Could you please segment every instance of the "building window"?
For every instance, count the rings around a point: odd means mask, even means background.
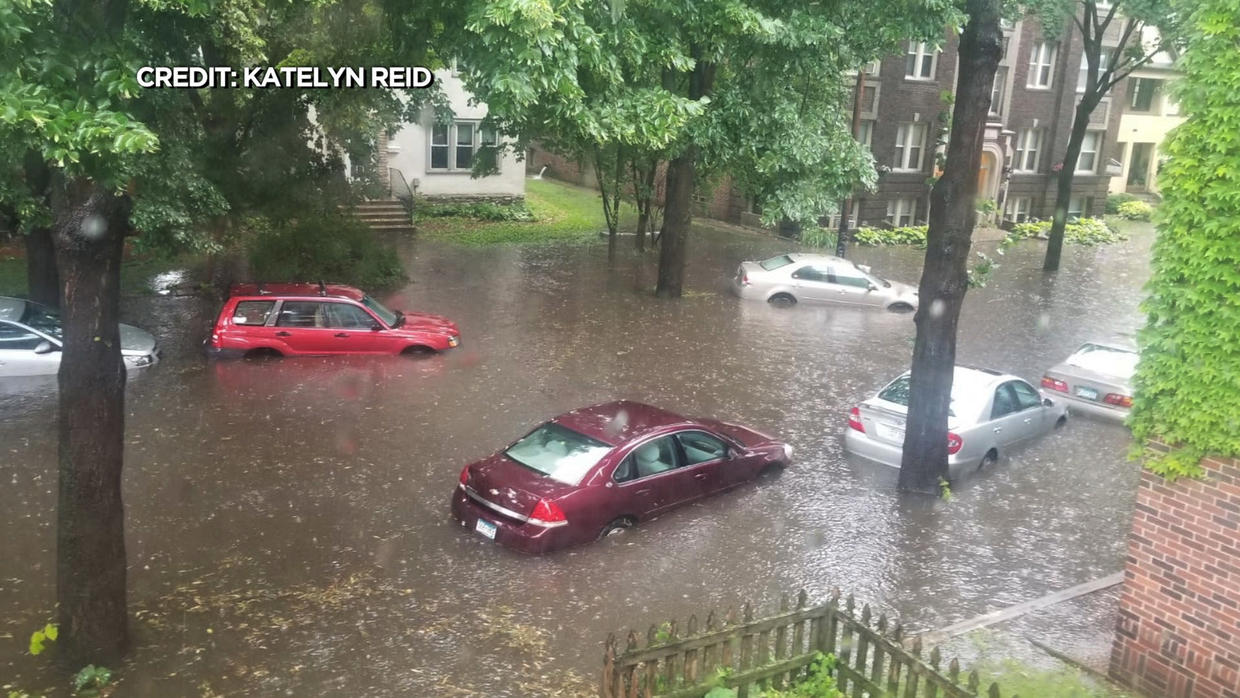
[[[1148,112],[1152,111],[1156,94],[1160,81],[1147,78],[1132,78],[1129,83],[1130,103],[1130,110],[1134,112]]]
[[[880,75],[881,63],[881,59],[876,59],[869,62],[862,66],[861,70],[869,77],[877,77]],[[856,76],[856,71],[854,70],[849,73]]]
[[[1037,171],[1040,163],[1040,149],[1042,138],[1042,128],[1026,128],[1017,131],[1015,156],[1013,166],[1013,172],[1031,173]]]
[[[913,224],[915,218],[917,201],[915,198],[899,198],[899,199],[888,200],[886,221],[893,226],[898,227],[905,227]]]
[[[858,142],[864,144],[867,148],[872,147],[872,141],[873,131],[875,120],[861,120],[859,126],[859,131],[857,135]]]
[[[999,66],[996,71],[992,88],[991,101],[989,112],[992,115],[1001,115],[1003,112],[1003,105],[1006,93],[1007,67]]]
[[[851,207],[848,225],[849,230],[857,228],[858,214],[860,207],[855,201]],[[828,217],[827,228],[833,230],[838,230],[841,218],[840,211],[837,211]]]
[[[924,42],[909,42],[906,58],[906,78],[917,80],[934,80],[938,50]]]
[[[432,128],[430,147],[430,171],[459,171],[471,169],[481,150],[488,150],[493,159],[498,143],[496,131],[490,127],[484,127],[476,122],[457,122],[450,124],[434,124]]]
[[[866,115],[873,116],[877,116],[877,103],[878,85],[865,85],[862,90],[861,95],[860,111]]]
[[[1094,201],[1093,197],[1081,196],[1071,196],[1069,200],[1067,215],[1068,221],[1074,221],[1086,215],[1092,211]]]
[[[1098,155],[1102,138],[1102,133],[1098,131],[1087,131],[1082,142],[1081,149],[1076,168],[1076,173],[1084,173],[1093,174],[1096,170]]]
[[[1029,220],[1029,213],[1031,209],[1031,197],[1013,197],[1008,199],[1006,209],[1006,219],[1015,223],[1021,223]]]
[[[1030,65],[1027,86],[1033,88],[1047,88],[1051,87],[1053,76],[1053,70],[1057,48],[1056,44],[1049,42],[1039,42],[1033,46],[1030,57]]]
[[[893,170],[909,172],[921,171],[922,166],[922,156],[924,149],[926,133],[926,125],[922,123],[906,123],[899,126],[897,132]]]

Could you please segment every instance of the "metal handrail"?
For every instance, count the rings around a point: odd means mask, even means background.
[[[402,171],[397,168],[388,167],[389,193],[392,198],[400,199],[405,198],[412,199],[414,195],[413,189],[410,186]],[[400,188],[398,189],[396,178],[392,177],[394,172],[399,179]]]

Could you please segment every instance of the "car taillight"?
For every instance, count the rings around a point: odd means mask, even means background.
[[[464,486],[468,485],[469,479],[469,469],[467,465],[461,472],[459,479],[461,485]]]
[[[1062,392],[1068,392],[1068,386],[1064,381],[1047,376],[1044,376],[1041,381],[1041,386],[1047,388]]]
[[[848,421],[849,427],[865,434],[865,429],[861,419],[858,407],[853,407],[850,411]]]
[[[210,344],[212,347],[219,348],[221,345],[221,339],[219,333],[213,331],[210,336]]]
[[[743,268],[739,268],[737,276],[740,285],[745,286],[749,285],[749,280],[746,272]]]
[[[1132,399],[1130,396],[1114,393],[1110,393],[1105,396],[1104,401],[1105,403],[1127,408],[1132,406]]]
[[[949,455],[953,455],[960,451],[963,445],[962,438],[957,434],[949,432],[948,435],[948,448],[947,448]]]
[[[545,499],[540,499],[530,515],[530,522],[539,525],[558,525],[566,523],[566,518],[564,513],[556,504]]]

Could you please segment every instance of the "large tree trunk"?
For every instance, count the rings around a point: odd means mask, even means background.
[[[667,171],[666,206],[662,231],[660,235],[660,252],[656,296],[662,298],[679,298],[682,294],[687,240],[692,218],[692,198],[694,190],[696,173],[696,146],[690,146],[678,157],[669,162]]]
[[[63,286],[63,350],[59,373],[59,479],[57,553],[58,642],[70,667],[91,663],[113,666],[128,646],[126,603],[126,560],[121,480],[123,461],[125,367],[121,359],[118,328],[120,267],[130,203],[89,179],[58,180],[52,189],[53,239]]]
[[[26,255],[29,299],[56,308],[60,307],[60,286],[51,231],[48,227],[41,227],[30,230],[26,237]]]
[[[1000,55],[999,0],[967,0],[968,22],[961,37],[959,52],[960,73],[944,172],[932,189],[925,263],[919,289],[919,307],[915,316],[917,328],[911,374],[911,388],[899,484],[900,489],[936,494],[941,480],[947,478],[947,423],[955,359],[957,322],[967,285],[967,264],[971,238],[977,215],[974,207],[984,134],[994,76]]]
[[[1076,108],[1073,125],[1062,164],[1062,168],[1057,177],[1057,193],[1056,204],[1043,267],[1045,271],[1056,271],[1059,267],[1075,170],[1092,113],[1097,103],[1084,97]],[[1095,159],[1102,157],[1100,151]],[[1095,168],[1100,163],[1095,162]]]

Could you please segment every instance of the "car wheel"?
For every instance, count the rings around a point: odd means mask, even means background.
[[[778,306],[791,306],[797,304],[797,299],[789,293],[777,293],[768,298],[768,303]]]
[[[1059,417],[1054,426],[1055,429],[1060,429],[1066,425],[1067,420],[1067,416],[1066,414]]]
[[[781,462],[777,462],[766,465],[759,473],[757,477],[758,481],[767,482],[778,479],[784,472],[786,464]]]
[[[901,313],[905,313],[912,312],[914,309],[912,305],[904,302],[898,302],[890,305],[887,309],[892,312]]]
[[[600,539],[621,533],[634,525],[634,520],[630,517],[621,517],[614,520],[603,527],[598,537]]]
[[[982,470],[994,466],[998,460],[998,452],[994,449],[990,449],[985,455],[978,466],[978,470]]]
[[[408,347],[402,351],[402,355],[415,358],[425,358],[433,355],[437,352],[433,348],[420,345],[416,345]]]
[[[253,360],[265,360],[278,358],[282,356],[280,352],[274,349],[266,348],[259,348],[250,350],[244,354],[243,358]]]

